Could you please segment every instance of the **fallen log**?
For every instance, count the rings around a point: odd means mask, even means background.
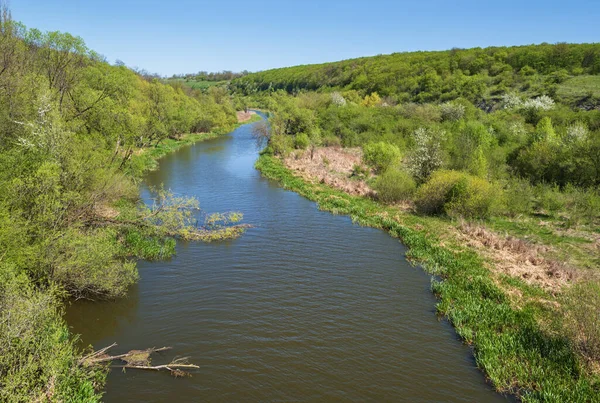
[[[189,372],[184,371],[183,369],[198,369],[199,366],[188,363],[186,358],[181,358],[175,359],[168,364],[158,365],[152,365],[150,356],[152,353],[159,352],[171,349],[171,347],[151,348],[143,350],[132,350],[126,353],[115,355],[108,355],[107,351],[118,344],[114,343],[113,344],[91,353],[87,355],[79,360],[79,365],[90,366],[95,366],[118,360],[124,362],[126,365],[115,366],[124,370],[128,368],[146,370],[155,370],[153,371],[168,370],[174,377],[191,376]]]

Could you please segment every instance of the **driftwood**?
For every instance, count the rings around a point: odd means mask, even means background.
[[[94,366],[118,360],[125,362],[125,365],[120,365],[115,367],[126,369],[126,368],[158,371],[163,370],[168,370],[174,377],[191,376],[189,372],[183,371],[189,369],[196,369],[200,367],[187,362],[187,358],[180,358],[172,360],[169,364],[159,365],[152,365],[150,356],[152,353],[159,352],[171,349],[171,347],[151,348],[143,350],[132,350],[126,353],[117,355],[108,355],[107,351],[118,344],[114,343],[111,345],[93,352],[81,358],[78,363],[84,366]]]

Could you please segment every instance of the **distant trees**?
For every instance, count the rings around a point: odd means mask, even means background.
[[[553,95],[557,84],[574,75],[600,73],[600,44],[560,44],[553,45],[548,44],[513,47],[497,47],[469,49],[456,49],[440,52],[411,52],[355,59],[332,63],[291,67],[238,76],[232,79],[231,87],[236,92],[249,95],[259,92],[283,90],[290,94],[305,90],[331,89],[342,93],[348,90],[359,91],[362,98],[375,92],[382,98],[389,97],[397,102],[443,102],[464,98],[475,104],[485,101],[498,103],[499,96],[510,91],[530,91],[533,96]],[[548,80],[539,80],[543,75]]]

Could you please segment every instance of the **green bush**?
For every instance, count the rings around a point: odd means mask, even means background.
[[[566,202],[564,194],[561,193],[559,187],[555,185],[540,184],[535,187],[535,206],[536,210],[549,214],[554,214],[564,210]]]
[[[291,151],[292,147],[292,142],[293,138],[291,136],[281,135],[275,135],[275,134],[270,137],[269,141],[269,145],[275,155],[286,155]]]
[[[294,141],[294,145],[296,149],[303,149],[303,150],[308,148],[310,144],[310,140],[307,134],[305,133],[301,133],[297,135],[296,134]]]
[[[337,147],[341,146],[341,139],[338,137],[332,135],[328,135],[323,138],[322,142],[323,146],[332,147]]]
[[[390,168],[378,177],[373,186],[377,193],[377,197],[382,201],[388,203],[396,202],[410,199],[413,196],[416,189],[416,183],[410,174],[404,171],[394,168]]]
[[[513,178],[514,179],[509,180],[505,187],[504,198],[504,213],[511,217],[515,217],[521,214],[528,214],[532,212],[534,198],[533,189],[530,183],[526,180]]]
[[[97,229],[92,231],[84,232],[72,228],[56,243],[51,253],[57,254],[53,258],[56,266],[52,273],[52,279],[60,283],[70,294],[79,297],[100,296],[111,298],[124,296],[128,288],[138,280],[138,274],[135,262],[121,259],[122,248],[118,243],[116,229]]]
[[[64,321],[59,307],[60,292],[55,288],[41,290],[31,284],[27,276],[22,275],[17,277],[0,279],[0,402],[31,402],[35,401],[78,402],[99,402],[101,397],[95,389],[103,384],[105,376],[104,371],[78,365],[79,353]],[[5,265],[0,270],[3,278],[6,274]]]
[[[363,147],[363,159],[366,164],[374,168],[376,172],[383,172],[400,161],[401,155],[399,148],[391,144],[383,142],[376,143],[372,143],[368,144]]]
[[[434,173],[429,180],[418,189],[415,202],[418,211],[425,214],[446,214],[450,216],[458,216],[468,218],[486,218],[492,214],[499,202],[500,192],[496,187],[485,180],[463,172],[442,170]]]

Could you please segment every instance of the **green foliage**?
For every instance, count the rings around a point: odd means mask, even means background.
[[[489,217],[496,209],[500,194],[497,188],[485,180],[462,172],[454,171],[436,171],[429,180],[418,189],[415,202],[418,211],[425,214],[440,214],[444,213],[453,216],[469,218],[482,218]]]
[[[310,144],[310,140],[307,134],[305,133],[300,133],[295,136],[294,140],[294,144],[295,148],[304,150],[308,148]]]
[[[339,90],[348,102],[358,104],[365,95],[377,92],[380,97],[392,97],[401,102],[445,102],[463,97],[474,103],[493,97],[493,93],[504,93],[509,89],[531,91],[534,95],[549,94],[546,90],[536,93],[536,87],[544,89],[547,83],[553,85],[565,78],[564,73],[577,73],[598,74],[600,70],[600,44],[543,44],[529,46],[464,49],[455,49],[439,52],[408,52],[346,60],[340,62],[300,66],[269,70],[234,79],[231,83],[232,90],[248,95],[260,92],[283,90],[291,94],[304,90],[310,91],[325,89]],[[360,98],[349,95],[349,91],[360,93]],[[547,75],[551,80],[539,79]]]
[[[0,252],[0,401],[100,401],[96,390],[102,386],[105,371],[84,368],[77,363],[80,353],[61,316],[60,306],[66,297],[111,298],[122,296],[138,277],[134,257],[158,258],[173,254],[174,242],[169,236],[193,237],[196,233],[191,225],[177,227],[182,214],[167,208],[152,217],[160,217],[161,222],[154,222],[135,206],[141,174],[154,163],[154,159],[175,148],[205,137],[186,133],[202,131],[216,132],[233,128],[237,120],[228,93],[219,87],[201,93],[180,85],[165,85],[155,78],[139,74],[123,66],[112,66],[86,47],[82,39],[66,33],[30,30],[10,19],[10,13],[3,11],[0,15],[0,51],[3,67],[0,79]],[[242,232],[242,228],[227,229],[231,232]]]
[[[385,172],[387,169],[396,165],[400,162],[401,154],[400,149],[395,145],[383,142],[367,144],[363,147],[363,159],[365,163],[373,168],[377,172]]]
[[[93,297],[102,296],[111,298],[124,296],[128,288],[137,281],[138,275],[135,263],[121,259],[116,230],[112,229],[98,229],[85,232],[69,228],[53,246],[50,253],[56,255],[51,257],[55,266],[51,273],[52,279],[61,283],[71,295],[78,297]]]
[[[411,199],[416,189],[416,184],[411,175],[406,172],[393,167],[389,168],[377,178],[373,186],[374,190],[376,190],[378,199],[386,203],[392,203]]]
[[[55,401],[73,401],[100,402],[100,395],[96,393],[96,388],[104,382],[105,375],[103,371],[83,367],[78,364],[79,353],[62,318],[62,313],[59,309],[59,292],[55,286],[44,291],[37,288],[23,275],[11,276],[9,267],[3,264],[0,268],[1,277],[0,284],[0,400],[8,402]]]

